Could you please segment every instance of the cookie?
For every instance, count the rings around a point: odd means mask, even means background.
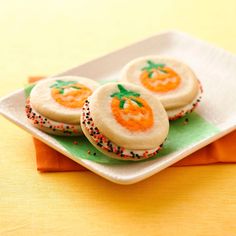
[[[37,83],[32,90],[30,95],[26,102],[26,109],[25,109],[28,120],[36,127],[47,133],[58,135],[73,136],[81,135],[80,119],[82,111],[82,108],[86,99],[90,96],[99,85],[98,83],[93,80],[87,78],[75,76],[64,76],[60,77],[49,78],[44,80]]]
[[[161,148],[167,136],[169,128],[169,123],[167,114],[161,102],[154,96],[143,88],[129,83],[109,83],[98,88],[85,102],[81,118],[81,128],[88,140],[100,151],[112,158],[137,161],[137,160],[146,159],[155,155]]]
[[[138,58],[128,63],[123,69],[121,73],[121,79],[120,81],[133,83],[141,86],[150,92],[159,99],[162,103],[167,112],[169,119],[173,120],[177,119],[194,110],[197,106],[200,101],[201,97],[202,89],[201,85],[199,81],[196,77],[194,73],[188,66],[181,62],[174,59],[158,56],[147,56],[145,57]]]

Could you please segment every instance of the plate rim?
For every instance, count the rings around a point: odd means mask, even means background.
[[[60,149],[56,146],[53,145],[38,134],[37,135],[37,131],[32,130],[20,122],[9,113],[5,110],[3,105],[5,101],[13,96],[20,95],[20,93],[24,93],[24,88],[22,88],[3,96],[0,100],[0,114],[4,116],[4,117],[18,126],[35,137],[61,153],[85,167],[93,172],[114,183],[126,185],[136,183],[149,177],[172,165],[174,163],[179,161],[175,159],[162,164],[161,168],[154,168],[146,173],[140,174],[133,177],[115,177],[106,173],[104,173],[97,168],[96,169],[96,164],[105,165],[101,163],[97,163],[93,165],[95,162],[88,160],[80,158],[77,159],[73,158],[73,155],[66,151],[64,147],[59,144]],[[192,36],[187,33],[176,30],[169,30],[167,31],[163,31],[159,33],[149,36],[128,45],[115,50],[93,59],[85,62],[63,72],[55,75],[49,76],[52,77],[64,75],[72,71],[89,63],[92,63],[112,54],[133,46],[137,44],[141,43],[146,40],[164,35],[172,34],[183,35],[200,42],[203,42],[209,46],[222,50],[229,55],[236,57],[233,53],[229,52],[222,48],[203,40],[196,38]],[[229,133],[236,129],[236,122],[232,126],[226,127],[210,137],[202,140],[196,144],[195,143],[193,148],[189,149],[182,154],[179,159],[180,160],[192,153],[209,144]],[[92,163],[91,165],[88,163]]]

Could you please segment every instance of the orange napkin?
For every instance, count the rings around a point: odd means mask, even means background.
[[[198,165],[218,163],[231,163],[236,162],[236,131],[233,132],[214,142],[201,149],[176,163],[172,166],[183,166]],[[35,138],[33,138],[36,152],[36,156],[37,168],[38,170],[43,172],[60,171],[82,171],[87,170],[86,168],[73,161]],[[42,76],[36,76],[28,78],[30,83],[43,78]]]

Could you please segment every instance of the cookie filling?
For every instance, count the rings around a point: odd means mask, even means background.
[[[143,158],[148,158],[153,156],[156,155],[163,145],[162,143],[158,148],[149,150],[130,150],[123,147],[121,147],[117,145],[111,141],[99,131],[99,130],[95,125],[91,116],[89,106],[89,102],[87,99],[82,110],[82,122],[92,138],[95,141],[96,145],[106,151],[115,153],[117,156],[125,158],[130,158],[139,159],[145,157]]]
[[[174,115],[170,115],[168,112],[168,109],[167,111],[169,118],[169,120],[176,120],[182,117],[187,114],[191,113],[198,106],[200,102],[202,97],[201,96],[202,92],[203,94],[203,89],[199,81],[199,89],[200,87],[199,92],[197,98],[194,99],[193,103],[189,104],[191,105],[185,106],[182,110],[180,107],[180,111],[176,114]],[[170,110],[169,110],[170,113],[172,111]]]
[[[57,122],[47,118],[43,116],[33,109],[31,104],[30,103],[30,99],[27,99],[26,101],[25,110],[27,117],[31,123],[39,128],[46,128],[51,130],[54,132],[58,131],[64,134],[65,135],[72,136],[76,135],[81,132],[81,128],[80,125],[68,124]]]

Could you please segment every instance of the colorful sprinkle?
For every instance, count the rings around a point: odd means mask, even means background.
[[[76,136],[74,135],[80,133],[80,125],[71,125],[48,120],[48,118],[45,118],[32,109],[30,102],[30,99],[27,99],[26,102],[25,110],[27,117],[30,121],[33,124],[41,128],[47,128],[53,131],[54,132],[56,131],[68,136]]]
[[[96,145],[106,151],[115,153],[116,155],[120,157],[127,158],[139,159],[142,157],[148,158],[153,156],[156,155],[161,148],[162,145],[155,150],[148,150],[138,153],[134,152],[136,151],[131,151],[122,147],[118,146],[109,140],[102,134],[100,132],[98,128],[94,126],[93,120],[90,116],[89,106],[89,102],[87,100],[84,105],[83,113],[89,113],[89,115],[85,116],[87,117],[83,116],[83,120],[82,122],[85,126],[85,127],[93,139],[96,143]]]

